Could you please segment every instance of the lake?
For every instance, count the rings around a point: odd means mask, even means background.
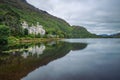
[[[41,43],[35,44],[32,43],[9,46],[0,46],[0,80],[120,80],[120,39],[63,39],[65,40]]]

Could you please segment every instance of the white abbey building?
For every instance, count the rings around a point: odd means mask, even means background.
[[[37,22],[37,26],[31,25],[33,26],[28,26],[27,22],[25,20],[22,24],[22,26],[24,29],[28,29],[28,33],[31,34],[36,34],[37,35],[38,34],[45,35],[45,30],[44,30],[42,25],[38,25],[40,24]]]

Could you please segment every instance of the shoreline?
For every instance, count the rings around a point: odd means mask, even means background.
[[[55,41],[63,39],[64,38],[22,38],[10,37],[8,40],[8,45],[11,44],[15,45],[14,44],[28,43],[37,43],[44,42]]]
[[[62,39],[60,38],[32,38],[30,39],[20,39],[19,42],[22,43],[32,43],[33,41],[33,43],[46,42],[58,40]]]

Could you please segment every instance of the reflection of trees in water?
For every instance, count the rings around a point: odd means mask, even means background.
[[[45,65],[54,60],[62,57],[69,53],[72,50],[80,50],[86,48],[87,44],[83,43],[72,43],[62,42],[58,42],[55,44],[56,43],[41,45],[37,45],[29,48],[25,51],[23,52],[25,53],[21,52],[14,52],[14,55],[6,55],[4,59],[4,57],[0,57],[0,59],[2,63],[0,63],[0,79],[3,80],[19,80],[23,77],[25,76],[32,71],[41,66]],[[38,57],[39,55],[39,59]]]

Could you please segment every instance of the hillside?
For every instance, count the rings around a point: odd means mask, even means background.
[[[118,33],[110,35],[112,38],[120,38],[120,33]]]
[[[72,33],[72,37],[75,38],[79,38],[77,37],[82,38],[96,38],[100,37],[95,34],[90,33],[87,29],[81,26],[72,26],[72,30],[73,28]]]
[[[26,1],[22,0],[1,0],[0,9],[0,22],[12,27],[13,28],[14,26],[14,29],[19,30],[21,30],[17,28],[20,28],[20,25],[22,21],[26,21],[29,25],[36,25],[38,21],[43,27],[44,25],[45,30],[50,34],[54,34],[56,31],[63,34],[65,32],[69,33],[71,29],[69,24],[63,20],[59,18],[53,16],[44,11],[40,10],[39,10],[36,8],[27,3]],[[14,32],[13,34],[14,36],[16,32],[12,31]],[[19,32],[18,30],[17,32]],[[16,26],[18,27],[15,27]]]
[[[115,38],[120,38],[120,33],[117,33],[115,36],[114,34]]]
[[[21,22],[22,24],[24,21],[27,22],[28,26],[34,26],[32,25],[36,26],[39,21],[40,26],[41,25],[42,25],[46,32],[47,33],[43,36],[46,37],[49,35],[52,35],[56,37],[62,37],[69,38],[76,37],[74,38],[79,37],[77,38],[82,37],[94,37],[93,34],[90,33],[84,28],[81,29],[81,27],[79,28],[73,26],[71,27],[67,22],[62,19],[56,17],[52,15],[51,15],[45,11],[41,10],[38,9],[29,4],[24,0],[0,0],[0,25],[5,25],[10,27],[10,31],[11,31],[10,35],[15,36],[19,36],[24,37],[27,33],[28,31],[23,29]],[[30,34],[29,36],[31,36]]]
[[[113,34],[109,34],[111,35],[105,34],[99,35],[100,37],[107,38],[120,38],[120,33],[115,33]]]

